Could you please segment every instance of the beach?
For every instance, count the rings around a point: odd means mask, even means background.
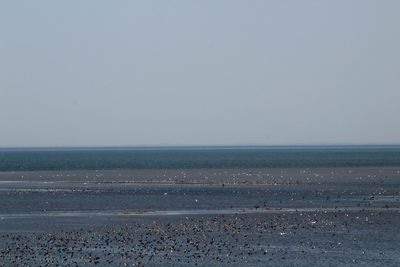
[[[20,171],[0,172],[0,264],[5,265],[65,265],[170,266],[305,266],[316,264],[320,266],[341,265],[396,266],[400,264],[398,223],[400,219],[400,167],[324,167],[318,168],[154,169],[136,170],[100,170]]]

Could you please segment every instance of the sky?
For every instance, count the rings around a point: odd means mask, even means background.
[[[175,145],[244,145],[252,144],[275,145],[310,144],[400,144],[400,1],[337,0],[333,1],[317,0],[236,1],[232,0],[188,1],[10,1],[0,2],[0,147],[100,146]]]

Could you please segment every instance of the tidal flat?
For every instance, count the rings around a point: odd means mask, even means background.
[[[129,170],[25,171],[0,172],[0,266],[37,266],[63,265],[72,266],[93,265],[132,266],[308,266],[312,264],[320,266],[400,266],[400,235],[398,226],[400,222],[400,167],[368,167],[332,168],[285,168]]]

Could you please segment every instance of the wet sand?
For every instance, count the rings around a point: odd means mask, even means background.
[[[38,266],[59,265],[171,266],[308,266],[312,264],[320,266],[360,266],[400,266],[400,235],[398,226],[400,222],[400,168],[385,168],[254,169],[131,170],[87,171],[0,172],[0,266],[17,265]]]

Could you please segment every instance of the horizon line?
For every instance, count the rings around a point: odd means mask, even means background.
[[[227,149],[232,148],[271,148],[278,147],[282,148],[289,147],[354,147],[375,147],[400,146],[400,143],[295,143],[293,144],[163,144],[153,145],[149,144],[139,145],[107,145],[99,146],[101,145],[87,146],[56,146],[4,146],[0,146],[0,150],[55,150],[59,149],[72,150],[99,150],[104,149],[108,150],[113,149],[155,149],[159,148],[163,149],[174,148],[223,148]]]

